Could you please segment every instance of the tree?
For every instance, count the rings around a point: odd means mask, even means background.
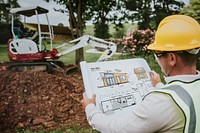
[[[84,23],[83,16],[84,12],[85,14],[86,5],[86,1],[88,0],[43,0],[47,2],[51,1],[55,1],[55,2],[64,6],[65,6],[66,9],[64,10],[57,10],[64,13],[65,12],[69,13],[69,19],[71,32],[74,39],[78,37],[82,36],[83,32]],[[80,61],[84,60],[83,48],[79,48],[81,49],[76,50],[76,62],[74,62],[78,65]]]
[[[157,27],[161,20],[167,16],[174,14],[179,14],[184,5],[185,4],[181,1],[173,0],[153,0],[153,5],[154,9],[153,12],[153,17],[152,17],[155,23],[155,27]]]
[[[11,38],[10,25],[11,21],[10,10],[11,7],[19,7],[19,3],[18,5],[17,0],[10,0],[6,1],[4,0],[0,0],[0,27],[1,31],[0,34],[1,38],[0,39],[0,43],[4,44],[7,43],[8,39]]]
[[[181,14],[184,14],[192,17],[198,21],[200,24],[200,1],[198,0],[191,0],[189,5],[184,7],[181,12]]]
[[[93,22],[95,26],[95,36],[102,38],[108,38],[109,36],[109,32],[108,34],[109,29],[108,22],[110,21],[114,21],[116,20],[116,16],[114,13],[113,18],[110,16],[113,16],[109,14],[116,6],[116,1],[114,0],[97,0],[99,1],[91,0],[43,0],[48,2],[50,1],[54,1],[61,5],[65,6],[66,9],[64,10],[58,10],[56,11],[67,12],[69,15],[70,28],[73,36],[75,38],[82,36],[83,32],[83,29],[85,25],[86,20],[91,20],[93,17]],[[83,48],[76,51],[76,64],[77,64],[84,59],[83,54]]]
[[[171,14],[178,13],[184,4],[181,2],[174,0],[116,0],[79,0],[44,0],[48,2],[50,1],[54,1],[66,7],[66,10],[60,10],[60,11],[69,13],[69,19],[71,31],[74,38],[78,37],[82,35],[85,24],[85,20],[92,20],[95,27],[95,36],[102,38],[106,38],[109,37],[109,28],[108,24],[113,23],[117,26],[122,26],[122,21],[129,20],[138,22],[139,29],[145,29],[149,28],[151,29],[155,29],[160,21],[162,19],[166,16]],[[83,49],[81,49],[76,51],[76,65],[83,59]]]
[[[125,7],[128,11],[129,12],[125,14],[128,19],[129,17],[129,20],[138,22],[138,28],[141,29],[146,29],[150,27],[151,22],[150,15],[152,14],[151,1],[152,0],[124,0],[125,6]]]
[[[179,13],[184,4],[183,2],[174,0],[124,0],[125,6],[125,7],[128,11],[125,15],[130,20],[138,22],[138,28],[141,29],[148,29],[146,28],[154,29],[158,26],[159,22],[165,17],[172,14],[176,14]]]
[[[7,24],[9,23],[9,25],[11,21],[10,10],[11,7],[19,7],[19,3],[18,5],[17,0],[10,0],[4,1],[6,0],[0,0],[0,24],[4,23]]]
[[[116,14],[121,7],[119,5],[118,7],[118,2],[115,0],[98,0],[100,1],[94,0],[88,0],[87,7],[88,11],[87,9],[86,12],[85,17],[89,19],[92,19],[93,23],[95,27],[94,33],[95,31],[95,36],[101,38],[108,38],[110,37],[109,30],[109,23],[112,23],[116,25],[120,25],[121,21],[119,18],[121,17],[117,15],[119,14]],[[118,21],[118,24],[115,22]]]
[[[110,37],[109,30],[109,23],[113,23],[117,26],[122,26],[121,21],[122,20],[118,14],[116,14],[120,12],[118,10],[122,7],[118,5],[120,3],[115,0],[86,0],[83,2],[82,0],[82,6],[84,10],[83,9],[81,13],[82,15],[82,24],[83,28],[85,25],[84,25],[86,20],[92,20],[93,23],[95,27],[95,36],[101,38],[108,38]],[[73,4],[74,2],[79,3],[77,2],[81,0],[76,0],[78,1],[72,1],[71,3]],[[73,13],[71,12],[70,12],[69,8],[67,8],[69,11],[69,15]],[[54,0],[54,1],[58,1],[58,0]],[[60,0],[60,1],[64,1],[62,0]],[[62,4],[64,3],[59,3]]]

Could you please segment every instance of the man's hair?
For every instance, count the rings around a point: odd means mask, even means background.
[[[197,54],[191,54],[185,51],[181,52],[183,53],[177,53],[180,57],[185,65],[196,65],[197,61],[200,56],[200,52]]]

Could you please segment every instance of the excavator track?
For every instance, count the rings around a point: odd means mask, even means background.
[[[10,63],[8,67],[10,70],[21,71],[46,71],[49,73],[53,72],[55,65],[55,63],[57,67],[64,67],[64,63],[63,63],[59,61],[45,61],[41,62],[14,62]]]
[[[62,61],[42,61],[40,62],[12,62],[8,65],[8,69],[15,71],[47,71],[48,73],[61,72],[62,72],[64,76],[68,76],[72,75],[78,71],[79,69],[80,68],[76,65],[69,65],[66,67]]]

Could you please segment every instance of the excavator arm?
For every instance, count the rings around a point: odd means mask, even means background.
[[[106,41],[102,39],[87,35],[83,35],[85,36],[82,36],[69,42],[70,43],[64,43],[64,44],[57,47],[55,48],[58,49],[68,46],[70,44],[76,44],[72,46],[66,50],[65,50],[61,52],[56,53],[56,55],[55,56],[59,58],[60,57],[71,52],[81,48],[87,46],[97,47],[105,49],[105,50],[101,55],[97,61],[99,62],[100,61],[105,61],[109,59],[116,51],[116,44],[112,42]]]

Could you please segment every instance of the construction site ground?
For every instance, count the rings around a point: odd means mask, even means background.
[[[63,74],[55,71],[52,75],[46,72],[36,71],[25,71],[21,72],[17,71],[12,71],[7,69],[7,63],[0,63],[0,126],[0,132],[15,132],[16,130],[21,128],[26,129],[33,131],[43,130],[47,131],[56,130],[63,127],[68,127],[76,125],[80,127],[89,127],[89,126],[86,120],[85,114],[80,102],[82,98],[83,88],[84,90],[81,73],[82,72],[78,71],[74,74],[69,76],[63,76]]]

